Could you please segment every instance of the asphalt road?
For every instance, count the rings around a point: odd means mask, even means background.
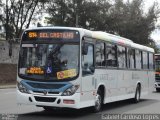
[[[158,93],[154,91],[151,93],[143,97],[141,101],[137,104],[133,104],[130,100],[126,100],[117,102],[111,103],[104,105],[103,110],[99,113],[92,113],[90,108],[80,109],[81,110],[67,109],[60,109],[47,112],[42,109],[44,108],[41,108],[33,106],[28,106],[20,105],[22,106],[17,106],[16,101],[16,92],[15,88],[11,88],[13,89],[0,89],[0,115],[0,119],[2,119],[1,117],[4,117],[8,115],[14,115],[19,120],[64,120],[70,120],[74,119],[79,120],[87,120],[105,119],[101,116],[103,116],[107,114],[112,114],[116,115],[123,114],[160,114],[160,93]]]

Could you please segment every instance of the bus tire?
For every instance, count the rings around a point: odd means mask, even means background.
[[[160,88],[156,88],[156,91],[159,92],[160,92]]]
[[[139,83],[136,88],[135,97],[133,98],[133,102],[136,103],[138,103],[140,101],[141,93],[141,88]]]
[[[103,101],[102,92],[99,88],[96,95],[96,97],[95,104],[93,108],[93,112],[99,112],[101,110],[103,102],[102,104]]]

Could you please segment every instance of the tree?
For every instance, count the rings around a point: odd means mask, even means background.
[[[24,29],[29,27],[31,22],[31,21],[37,16],[35,15],[40,13],[42,9],[44,4],[47,0],[32,0],[34,1],[26,0],[6,0],[6,5],[4,9],[6,15],[4,17],[5,24],[6,28],[6,32],[8,39],[13,39],[13,37],[18,38],[19,38],[23,30]],[[9,33],[11,34],[8,34]]]
[[[68,10],[67,3],[69,1],[63,0],[54,0],[49,2],[47,12],[53,17],[48,17],[47,20],[48,18],[48,23],[50,24],[57,25],[66,26],[67,24],[65,23],[65,19],[67,19],[67,14]]]
[[[51,2],[50,2],[47,10],[50,15],[51,16],[47,18],[49,24],[65,26],[77,26],[89,29],[93,29],[100,28],[104,26],[102,22],[105,18],[102,17],[107,11],[111,5],[111,4],[107,3],[109,2],[105,0],[94,0],[96,1],[90,0],[55,0]]]
[[[0,21],[2,21],[3,20],[2,13],[0,13]],[[0,0],[0,7],[1,8],[3,7],[2,0]],[[0,9],[1,11],[3,10]]]
[[[142,44],[149,44],[150,42],[150,36],[151,32],[155,29],[155,22],[157,19],[159,13],[158,12],[155,8],[156,8],[156,5],[151,6],[148,12],[149,13],[144,13],[143,6],[143,0],[134,0],[131,2],[127,1],[129,2],[123,3],[123,1],[121,0],[116,0],[115,3],[114,8],[111,9],[111,17],[115,23],[110,25],[110,30],[111,28],[112,32],[118,34],[122,36],[130,39],[137,43]]]
[[[5,15],[3,17],[3,22],[5,27],[6,35],[6,40],[8,41],[9,45],[9,55],[11,58],[12,54],[12,40],[15,38],[20,38],[21,34],[23,30],[23,29],[28,28],[30,24],[34,17],[36,17],[35,13],[38,14],[40,13],[41,9],[42,9],[44,4],[47,0],[32,0],[34,1],[26,0],[6,0],[6,5],[5,3],[4,9]]]
[[[157,19],[159,12],[155,3],[149,10],[146,14],[143,8],[143,0],[135,0],[124,2],[122,1],[124,0],[115,0],[114,3],[110,1],[102,0],[53,0],[55,1],[50,2],[47,10],[50,15],[48,18],[49,25],[50,24],[61,26],[73,26],[75,27],[77,23],[79,27],[82,27],[87,29],[98,30],[107,32],[125,37],[132,40],[137,43],[146,45],[150,43],[150,36],[151,32],[155,29],[155,23]]]

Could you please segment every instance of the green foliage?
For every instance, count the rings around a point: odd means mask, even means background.
[[[4,20],[3,19],[3,15],[1,13],[0,15],[0,21]],[[2,8],[3,7],[2,0],[0,0],[0,8]]]
[[[73,26],[73,27],[77,26],[89,29],[98,29],[105,30],[104,26],[105,20],[105,14],[110,7],[111,5],[105,0],[94,0],[96,1],[88,0],[54,0],[54,3],[53,1],[49,3],[48,10],[47,12],[52,16],[47,18],[49,24],[55,25],[58,26]],[[78,22],[76,23],[76,18]]]
[[[150,39],[150,43],[148,44],[143,44],[146,46],[153,48],[155,52],[156,53],[154,54],[159,53],[159,49],[157,45],[156,46],[156,42]]]
[[[155,29],[155,22],[157,18],[157,14],[155,8],[156,7],[155,4],[150,8],[148,13],[144,13],[143,9],[142,8],[143,0],[134,0],[131,2],[124,3],[120,0],[116,0],[115,6],[113,10],[112,8],[112,13],[111,13],[114,20],[115,24],[111,24],[113,25],[111,26],[112,30],[120,35],[130,39],[137,43],[142,44],[149,44],[150,42],[150,36],[151,32]]]
[[[155,29],[155,22],[157,19],[159,13],[158,12],[156,4],[150,7],[148,13],[144,13],[143,4],[143,0],[133,0],[130,2],[128,1],[124,3],[123,0],[108,1],[104,0],[53,0],[55,1],[50,1],[47,11],[49,14],[51,16],[47,18],[49,24],[51,24],[57,26],[77,26],[76,23],[77,23],[79,27],[82,27],[87,29],[105,31],[113,34],[117,34],[119,35],[130,39],[137,43],[142,44],[149,44],[150,42],[150,36],[151,32]]]

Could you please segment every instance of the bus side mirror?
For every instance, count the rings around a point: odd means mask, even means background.
[[[87,55],[88,53],[88,46],[90,46],[86,43],[84,43],[82,49],[82,53],[83,55]]]

